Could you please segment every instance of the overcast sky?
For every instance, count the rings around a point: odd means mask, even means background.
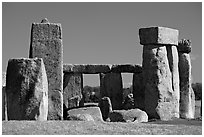
[[[50,22],[61,23],[63,34],[63,55],[64,63],[77,64],[125,64],[129,63],[136,64],[142,64],[142,45],[139,44],[139,28],[153,26],[162,26],[177,29],[179,30],[179,39],[185,38],[192,40],[192,68],[193,82],[202,82],[202,3],[144,3],[140,3],[136,2],[132,3],[79,3],[69,3],[2,3],[2,71],[6,71],[7,63],[10,58],[28,57],[29,51],[30,38],[31,22],[41,22],[42,19],[46,17]],[[99,85],[99,78],[97,75],[91,76],[84,76],[85,81],[84,85]],[[130,83],[132,79],[132,74],[127,75],[123,75],[123,80],[124,84]]]

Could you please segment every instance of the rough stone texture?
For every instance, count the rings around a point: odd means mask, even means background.
[[[101,97],[104,97],[105,96],[110,98],[112,105],[113,110],[116,109],[121,109],[122,107],[122,102],[123,98],[122,91],[123,90],[122,83],[122,78],[121,73],[110,73],[104,74],[100,73],[100,89]]]
[[[192,49],[191,46],[191,41],[189,40],[183,39],[178,42],[178,47],[177,47],[179,52],[182,53],[190,53]]]
[[[145,102],[144,104],[145,96],[145,87],[143,81],[143,73],[139,73],[139,74],[134,73],[133,76],[133,94],[135,107],[141,109],[141,110],[145,110]]]
[[[70,64],[64,64],[63,67],[63,71],[66,72],[70,72],[68,73],[72,72],[77,73],[92,74],[105,73],[106,73],[110,71],[110,69],[109,65],[105,65],[93,64],[77,64],[79,65],[75,64],[74,65]]]
[[[163,27],[151,27],[147,28],[140,28],[139,30],[140,44],[145,45],[160,44],[167,45],[165,44],[170,45],[168,44],[174,45],[178,45],[178,39],[179,31],[174,29]]]
[[[8,63],[6,79],[6,96],[7,102],[8,120],[37,120],[42,121],[47,120],[48,108],[48,86],[47,77],[43,60],[38,58],[30,59],[20,58],[22,59],[10,59]]]
[[[163,120],[169,120],[174,117],[173,105],[174,103],[174,94],[172,88],[172,79],[168,61],[167,54],[166,46],[150,45],[149,45],[143,47],[143,76],[145,85],[145,110],[150,118],[157,118]]]
[[[179,78],[179,74],[178,61],[179,63],[178,54],[177,47],[175,46],[166,46],[167,51],[167,55],[169,64],[170,71],[171,73],[172,85],[173,95],[174,107],[173,105],[174,111],[173,109],[174,117],[180,118],[179,117],[179,107],[180,95]]]
[[[130,109],[134,109],[135,108],[133,94],[131,93],[127,95],[122,105],[123,107],[122,108],[126,110]]]
[[[139,109],[132,109],[128,110],[115,110],[109,114],[110,120],[112,122],[136,122],[134,123],[148,122],[148,116],[145,111],[143,111]]]
[[[93,117],[89,114],[75,114],[77,115],[72,115],[68,116],[66,120],[72,120],[85,121],[94,121]]]
[[[111,72],[118,73],[141,73],[142,71],[142,67],[140,65],[126,64],[114,64],[116,65],[112,65],[111,70]]]
[[[195,97],[194,92],[191,86],[191,64],[190,55],[186,53],[179,53],[179,67],[180,85],[180,116],[181,118],[185,118],[189,119],[194,118],[195,110]]]
[[[99,107],[80,107],[82,108],[77,108],[71,109],[68,111],[67,112],[67,118],[65,119],[69,120],[75,117],[76,118],[77,118],[85,120],[92,121],[92,119],[93,117],[94,121],[103,121],[101,112]],[[91,115],[92,118],[90,118]],[[87,116],[88,115],[90,116]]]
[[[79,106],[83,106],[83,102],[82,98],[83,98],[82,94],[83,84],[83,78],[82,74],[78,73],[64,73],[64,77],[63,88],[64,89],[63,94],[63,103],[66,109],[75,107]]]
[[[48,83],[48,94],[49,100],[48,119],[51,120],[58,120],[63,118],[63,100],[62,96],[63,88],[62,81],[63,83],[63,52],[62,39],[61,24],[51,23],[47,21],[42,21],[42,23],[33,23],[32,25],[31,34],[30,53],[29,57],[31,58],[36,57],[43,58],[43,60],[45,64],[45,68],[47,73]]]
[[[106,121],[109,117],[109,113],[112,112],[112,106],[111,101],[109,97],[105,97],[101,98],[98,105],[102,114],[103,120]]]

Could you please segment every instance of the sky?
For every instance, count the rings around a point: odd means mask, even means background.
[[[70,64],[142,64],[142,52],[143,47],[139,42],[139,29],[144,27],[157,26],[167,27],[179,30],[179,39],[190,39],[192,42],[192,50],[191,54],[192,64],[192,76],[193,82],[202,82],[202,2],[196,2],[192,3],[188,2],[174,3],[160,3],[156,2],[152,3],[148,2],[143,3],[137,2],[122,2],[105,3],[97,2],[93,3],[89,2],[84,3],[80,2],[75,3],[69,2],[64,3],[60,2],[50,3],[22,3],[2,2],[2,71],[6,72],[7,65],[9,58],[28,57],[29,55],[30,34],[31,28],[31,23],[36,22],[40,23],[43,18],[47,18],[52,23],[61,23],[63,36],[63,62]],[[84,77],[84,85],[99,86],[99,75],[86,75]],[[131,83],[132,79],[132,74],[122,74],[124,87]]]

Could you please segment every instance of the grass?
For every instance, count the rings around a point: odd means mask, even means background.
[[[132,123],[110,122],[103,122],[97,121],[93,122],[77,121],[46,121],[42,122],[34,121],[3,121],[2,124],[2,134],[5,135],[17,135],[15,134],[22,135],[77,135],[87,135],[85,134],[94,135],[102,135],[100,134],[106,135],[104,134],[113,135],[136,135],[134,134],[143,135],[197,135],[201,135],[202,133],[202,121],[198,120],[197,120],[196,120],[174,119],[176,120],[168,121],[157,121],[145,123]],[[200,102],[196,100],[196,115],[199,116],[200,108]]]

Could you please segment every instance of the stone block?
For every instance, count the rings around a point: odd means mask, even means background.
[[[110,122],[133,122],[135,123],[148,122],[148,116],[146,112],[139,109],[131,109],[129,110],[115,110],[109,114],[110,120]]]
[[[118,73],[141,73],[142,71],[142,67],[140,65],[126,64],[114,64],[116,65],[112,65],[111,70],[111,72]]]
[[[122,91],[123,91],[122,82],[122,78],[121,73],[112,73],[102,74],[101,72],[100,77],[100,89],[101,97],[104,97],[105,96],[110,98],[112,105],[113,110],[116,109],[121,109],[122,107],[123,96]]]
[[[159,45],[159,44],[166,45],[178,45],[178,38],[179,32],[178,30],[164,27],[150,27],[148,28],[140,28],[139,30],[140,44],[145,45],[156,45],[154,44]]]
[[[139,74],[134,73],[133,76],[133,93],[135,108],[138,108],[142,110],[145,110],[145,102],[144,104],[145,96],[145,87],[143,81],[143,73],[139,73]]]
[[[43,58],[48,79],[48,83],[49,107],[48,118],[49,120],[53,120],[62,119],[63,117],[63,104],[62,100],[63,100],[62,96],[63,88],[63,51],[62,38],[61,25],[59,24],[54,23],[50,23],[46,20],[45,22],[41,23],[32,23],[31,36],[30,53],[29,57],[32,58],[36,57]]]
[[[172,80],[171,73],[167,56],[167,53],[166,46],[149,45],[143,47],[143,75],[145,90],[145,110],[150,118],[155,118],[163,120],[169,120],[174,117],[175,113],[174,112],[174,93],[172,87]]]
[[[106,73],[110,71],[110,69],[109,65],[105,65],[93,64],[82,64],[78,65],[80,64],[76,65],[78,64],[71,65],[73,64],[64,64],[63,67],[63,71],[66,72],[70,72],[68,73],[72,72],[76,73],[91,74]]]
[[[78,120],[89,121],[103,121],[101,112],[99,107],[82,107],[80,108],[74,108],[67,111],[67,116],[66,120],[72,120],[72,118],[77,118]]]
[[[103,120],[106,121],[109,117],[110,112],[112,112],[112,106],[111,101],[109,97],[105,97],[101,98],[98,105],[102,114]]]
[[[47,77],[44,65],[43,60],[39,58],[29,59],[25,58],[22,58],[18,59],[10,59],[8,63],[6,77],[6,96],[7,106],[8,120],[37,120],[42,121],[47,120],[48,110],[48,86]]]
[[[179,68],[180,86],[180,117],[183,118],[189,119],[193,119],[195,114],[195,95],[193,90],[191,86],[191,64],[190,55],[186,53],[179,53]]]
[[[80,105],[83,106],[83,99],[82,101],[83,97],[82,93],[83,85],[83,78],[82,74],[78,73],[64,73],[63,92],[63,102],[64,106],[66,109],[80,106]]]

